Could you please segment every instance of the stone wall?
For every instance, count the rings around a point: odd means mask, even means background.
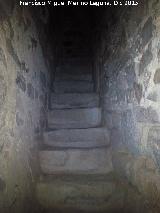
[[[38,143],[37,138],[40,138],[43,130],[46,126],[46,114],[48,103],[49,86],[50,84],[49,79],[48,62],[44,58],[38,33],[39,32],[36,28],[35,18],[31,15],[31,9],[21,8],[13,1],[8,0],[6,1],[0,1],[0,212],[6,213],[10,212],[14,213],[23,212],[31,212],[31,208],[35,213],[34,204],[34,187],[38,173],[37,152]]]
[[[150,1],[143,1],[136,7],[123,8],[122,10],[114,8],[115,15],[108,17],[108,13],[104,13],[102,24],[106,28],[100,35],[100,39],[95,42],[97,47],[96,52],[96,63],[102,65],[100,81],[100,90],[104,116],[103,115],[104,123],[110,131],[110,139],[112,144],[113,156],[113,163],[116,170],[119,174],[127,177],[128,179],[146,199],[146,205],[151,208],[152,212],[159,212],[160,208],[160,176],[159,172],[160,166],[160,104],[159,100],[160,86],[160,39],[159,35],[160,31],[160,4],[156,1],[152,0]]]

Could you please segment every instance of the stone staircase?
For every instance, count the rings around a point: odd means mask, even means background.
[[[101,127],[101,109],[99,106],[99,98],[98,94],[94,93],[94,86],[91,67],[87,64],[86,66],[78,67],[73,66],[69,69],[63,67],[56,72],[53,92],[51,100],[51,109],[48,114],[48,127],[50,131],[44,133],[44,144],[47,148],[47,150],[42,150],[39,155],[42,172],[47,175],[60,173],[63,174],[90,174],[107,173],[112,170],[111,157],[108,150],[109,142],[109,136],[107,130]],[[84,71],[88,73],[87,80],[84,77]],[[72,75],[69,74],[72,70]],[[77,75],[80,78],[76,78]]]
[[[94,86],[91,67],[87,65],[82,65],[77,67],[72,65],[71,67],[67,66],[58,67],[55,78],[53,93],[51,99],[50,111],[48,113],[48,131],[44,132],[43,148],[39,152],[40,165],[42,174],[36,190],[37,194],[37,198],[40,205],[44,212],[59,212],[60,209],[63,212],[72,212],[70,211],[76,212],[80,210],[87,212],[100,212],[104,211],[111,212],[123,212],[125,200],[124,183],[122,185],[115,177],[113,170],[111,155],[109,134],[106,128],[102,127],[102,114],[99,102],[99,95],[94,92]]]

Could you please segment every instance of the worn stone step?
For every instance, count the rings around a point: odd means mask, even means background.
[[[77,50],[73,47],[72,46],[72,51],[70,52],[71,49],[69,48],[68,47],[69,52],[68,52],[66,47],[63,53],[63,57],[67,58],[66,59],[66,60],[71,58],[72,57],[82,57],[82,58],[87,56],[89,53],[89,51],[85,51],[83,50],[79,51],[77,48]],[[85,47],[80,47],[83,48]]]
[[[88,57],[84,56],[86,57],[81,57],[75,56],[77,57],[72,57],[66,58],[66,57],[62,59],[61,67],[62,66],[66,68],[70,66],[71,67],[74,69],[74,65],[76,67],[80,66],[79,67],[88,65],[90,66],[92,65],[92,61],[88,55]],[[58,67],[60,67],[59,65]]]
[[[63,52],[63,54],[64,52],[63,57],[70,55],[72,56],[75,55],[80,57],[82,57],[80,56],[85,57],[89,54],[90,50],[86,49],[85,50],[85,45],[82,45],[82,43],[80,47],[78,42],[77,44],[76,40],[72,45],[73,46],[64,46]],[[68,51],[69,49],[69,53]]]
[[[114,213],[123,213],[148,212],[148,206],[146,206],[146,202],[138,191],[128,183],[122,179],[112,172],[111,174],[105,175],[58,175],[50,177],[46,177],[42,179],[37,183],[36,188],[36,194],[37,200],[39,204],[45,212],[72,213],[85,213],[89,212],[100,213]]]
[[[39,181],[36,187],[36,193],[37,199],[39,203],[43,208],[48,209],[54,209],[61,210],[65,209],[64,213],[65,212],[72,212],[71,210],[73,209],[77,210],[92,211],[110,210],[113,208],[120,208],[123,206],[124,198],[125,193],[121,190],[117,191],[115,182],[112,180],[107,180],[107,176],[100,178],[96,176],[82,176],[72,175],[71,177],[65,176],[55,176],[50,180],[46,179],[42,181]],[[114,202],[117,197],[117,200],[116,207]],[[121,203],[118,199],[118,197],[121,197]],[[118,193],[118,195],[119,196],[114,195]],[[74,213],[78,211],[73,211]]]
[[[57,67],[56,70],[56,75],[59,74],[63,74],[63,73],[76,75],[85,74],[92,74],[92,68],[91,64],[87,63],[88,64],[82,64],[80,61],[78,64],[78,60],[75,64],[73,60],[73,63],[70,64],[70,62],[66,63],[63,65]]]
[[[67,72],[69,73],[63,72],[57,72],[55,76],[55,81],[62,81],[60,80],[64,81],[68,80],[75,81],[79,81],[77,80],[84,81],[91,81],[89,82],[93,81],[93,78],[92,73],[83,73],[85,74],[81,73],[75,73]]]
[[[54,85],[54,89],[53,89],[55,93],[84,93],[93,92],[94,90],[94,86],[93,82],[81,81],[62,81],[56,82],[55,80]]]
[[[94,107],[98,107],[99,105],[99,95],[95,93],[67,93],[57,94],[53,93],[51,99],[51,109],[55,109],[72,108],[81,108]]]
[[[111,153],[110,149],[106,148],[97,148],[93,149],[88,149],[84,150],[78,149],[53,150],[49,151],[50,150],[39,151],[39,156],[41,169],[43,174],[60,174],[58,173],[67,174],[106,174],[112,171],[112,166]]]
[[[99,108],[85,108],[83,109],[71,109],[55,110],[49,111],[48,116],[48,125],[49,129],[74,128],[84,128],[97,127],[101,125],[101,109]]]
[[[103,128],[92,128],[88,129],[74,129],[60,130],[56,130],[49,132],[45,132],[44,135],[44,144],[49,146],[54,147],[63,148],[61,147],[70,148],[87,148],[102,147],[109,146],[110,142],[109,133],[107,129]]]

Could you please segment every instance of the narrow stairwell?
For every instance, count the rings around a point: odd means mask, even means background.
[[[141,206],[141,199],[137,195],[134,189],[132,189],[124,178],[121,179],[114,171],[112,163],[112,152],[109,132],[102,122],[102,112],[99,95],[96,91],[96,82],[94,82],[92,60],[92,52],[90,46],[90,31],[86,30],[90,26],[86,21],[85,16],[83,23],[81,14],[71,15],[73,13],[66,13],[64,22],[61,28],[61,43],[57,58],[58,60],[53,82],[52,93],[50,103],[50,109],[48,113],[48,129],[44,132],[42,149],[39,152],[39,157],[41,172],[41,177],[36,189],[37,199],[41,209],[42,213],[90,212],[125,213],[133,212],[131,210],[136,208],[139,210]],[[136,202],[137,207],[135,207],[135,201],[132,205],[132,197],[138,199]],[[75,13],[75,10],[70,12]]]
[[[59,210],[63,212],[75,212],[79,211],[92,212],[100,212],[104,211],[111,212],[124,212],[125,204],[128,205],[126,199],[126,193],[134,194],[134,191],[129,188],[127,184],[119,181],[113,170],[111,155],[110,140],[108,132],[106,128],[102,126],[102,114],[100,104],[99,95],[94,92],[94,85],[91,66],[86,65],[76,66],[72,64],[72,65],[64,67],[65,66],[58,67],[55,78],[53,93],[51,99],[50,111],[48,113],[48,130],[44,134],[44,143],[43,148],[39,153],[40,165],[42,173],[41,179],[37,185],[37,199],[44,212],[59,212]],[[87,77],[85,80],[85,74],[87,70]]]
[[[52,96],[51,106],[51,110],[48,115],[48,126],[51,131],[44,134],[44,144],[49,147],[48,150],[42,150],[40,153],[40,159],[42,171],[46,174],[54,174],[58,173],[71,174],[88,174],[107,173],[111,171],[112,169],[110,152],[108,152],[109,138],[107,131],[101,127],[101,109],[99,105],[99,98],[98,94],[94,93],[94,84],[93,82],[91,66],[86,65],[87,67],[82,66],[81,70],[77,70],[72,74],[72,78],[75,79],[78,73],[79,78],[75,80],[70,81],[70,75],[66,76],[65,81],[63,78],[66,70],[62,71],[62,79],[57,80],[54,82],[54,92]],[[88,69],[88,80],[83,81],[83,70]],[[56,80],[58,75],[60,77],[59,73],[56,73]]]

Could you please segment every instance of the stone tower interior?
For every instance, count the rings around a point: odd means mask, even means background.
[[[15,0],[0,0],[0,212],[5,213],[133,213],[160,213],[160,207],[160,70],[160,2],[156,0],[141,0],[137,6],[76,7],[32,6],[21,5]]]

